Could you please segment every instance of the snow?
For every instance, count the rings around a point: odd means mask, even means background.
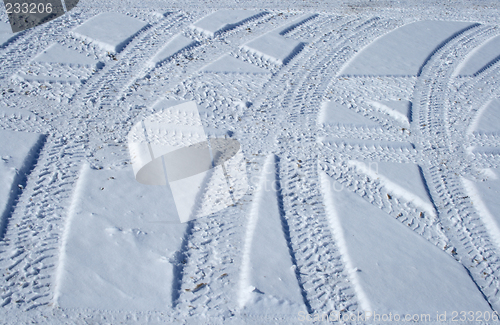
[[[180,34],[173,36],[172,40],[167,43],[150,61],[149,66],[154,67],[160,64],[164,61],[170,58],[174,55],[180,52],[196,45],[197,42]]]
[[[169,208],[173,203],[167,187],[149,187],[136,182],[128,168],[113,170],[96,170],[84,165],[80,174],[65,230],[65,237],[58,269],[58,284],[56,288],[56,301],[59,306],[65,308],[86,308],[116,310],[161,310],[172,304],[172,285],[174,277],[175,254],[180,248],[186,225],[175,223],[177,216],[174,210]]]
[[[367,149],[369,148],[380,149],[387,148],[392,149],[396,149],[402,152],[404,150],[406,151],[414,149],[414,145],[408,142],[392,141],[365,140],[351,139],[344,139],[325,137],[318,137],[318,142],[331,145],[338,147],[352,147],[363,148]]]
[[[467,28],[470,28],[473,24],[466,22],[436,21],[421,21],[402,26],[379,38],[367,46],[352,59],[340,72],[341,75],[380,75],[403,76],[418,75],[422,66],[426,63],[427,58],[445,42]]]
[[[484,70],[493,64],[500,59],[500,36],[495,36],[490,39],[474,49],[459,65],[456,70],[455,75],[463,76],[467,76],[476,75]]]
[[[285,37],[284,35],[303,24],[316,17],[316,14],[309,14],[311,15],[306,15],[284,26],[282,26],[274,30],[248,42],[242,45],[241,48],[246,51],[276,64],[282,65],[287,64],[289,60],[299,52],[301,51],[305,43],[300,41]]]
[[[242,46],[243,49],[269,60],[278,64],[286,64],[292,56],[294,56],[302,47],[304,43],[294,40],[285,38],[279,34],[269,33],[247,43]]]
[[[430,314],[430,323],[451,323],[452,311],[500,312],[500,225],[498,199],[500,172],[500,119],[498,47],[498,4],[491,0],[475,0],[439,4],[435,1],[341,1],[311,2],[241,1],[237,7],[227,1],[108,1],[84,0],[68,14],[18,34],[0,46],[0,316],[3,324],[216,324],[387,323],[383,320],[346,321],[312,321],[333,314],[357,317],[358,313]],[[436,316],[447,311],[447,321],[437,322]],[[0,35],[12,37],[5,24]]]
[[[384,112],[395,120],[408,127],[410,126],[411,116],[411,102],[406,100],[392,100],[390,101],[368,101],[370,104],[382,112]]]
[[[4,46],[9,40],[13,38],[16,34],[12,32],[12,30],[10,24],[2,22],[0,22],[0,46]]]
[[[495,134],[500,134],[500,99],[493,99],[490,101],[480,109],[474,119],[469,128],[470,132],[486,133]]]
[[[380,126],[377,122],[373,121],[368,118],[361,115],[350,109],[345,106],[333,101],[331,101],[322,103],[321,110],[318,116],[318,124],[340,125],[347,126],[354,126],[379,127]]]
[[[32,113],[28,111],[19,108],[4,106],[0,106],[0,117],[10,119],[17,119],[36,120],[36,116]]]
[[[55,43],[34,58],[33,61],[38,62],[55,63],[72,65],[81,66],[86,66],[94,68],[97,68],[99,61],[86,55],[67,48],[56,43]]]
[[[390,216],[376,208],[357,195],[346,190],[335,191],[334,180],[322,173],[322,185],[332,228],[345,257],[347,266],[362,306],[365,311],[374,311],[378,313],[409,314],[431,314],[446,312],[450,314],[456,310],[490,310],[489,306],[462,266],[451,257]],[[458,281],[461,286],[455,286]]]
[[[427,192],[426,185],[419,166],[414,164],[406,163],[378,162],[367,163],[356,161],[349,161],[349,165],[353,166],[360,172],[365,174],[373,180],[378,179],[385,188],[395,196],[406,200],[413,203],[435,217],[435,210]]]
[[[156,106],[167,106],[164,110],[158,112],[135,124],[128,136],[129,146],[135,177],[140,183],[148,185],[169,185],[174,199],[180,221],[185,222],[196,217],[206,216],[235,203],[246,191],[246,183],[239,184],[230,191],[230,178],[246,179],[246,171],[240,167],[243,158],[238,140],[213,138],[209,140],[203,128],[196,103],[192,102],[187,102],[172,106],[160,101]],[[214,196],[205,204],[211,206],[210,210],[203,209],[203,203],[200,207],[200,193],[208,193]],[[231,197],[232,191],[239,194]],[[200,214],[196,212],[200,209],[205,210]],[[216,183],[211,185],[210,180]]]
[[[43,137],[39,134],[22,132],[16,132],[1,130],[0,133],[1,142],[0,143],[0,226],[0,238],[3,238],[10,214],[11,214],[12,205],[19,194],[19,188],[25,182],[26,174],[36,161],[34,161]]]
[[[489,177],[480,182],[474,182],[463,177],[462,180],[473,205],[483,219],[491,236],[500,248],[500,205],[498,199],[500,192],[500,171],[497,167],[496,169],[490,169],[486,170]]]
[[[300,311],[306,311],[291,259],[288,253],[288,247],[283,232],[280,210],[277,193],[279,186],[276,177],[276,158],[273,154],[266,158],[251,211],[249,216],[244,248],[240,283],[239,304],[246,312],[255,314],[268,313],[288,314]]]
[[[42,83],[46,82],[53,83],[61,83],[78,84],[82,82],[82,79],[64,76],[64,77],[53,76],[41,75],[33,75],[27,74],[23,72],[19,72],[12,78],[18,78],[16,79],[32,82],[38,82]]]
[[[193,28],[211,37],[236,27],[240,25],[249,20],[265,14],[265,12],[254,10],[233,10],[225,9],[223,10],[219,10],[201,19],[193,24]]]
[[[145,28],[148,24],[138,19],[130,17],[126,15],[109,12],[99,14],[93,17],[77,28],[73,29],[72,34],[89,42],[93,42],[104,50],[110,52],[115,53],[120,52],[133,37],[141,30]]]
[[[201,70],[205,72],[222,73],[238,73],[261,74],[271,73],[264,69],[238,59],[229,55],[223,55],[222,57],[211,63]]]
[[[317,14],[307,14],[300,17],[294,21],[284,26],[279,27],[279,31],[277,32],[281,35],[284,35],[303,24],[317,17],[319,15]]]

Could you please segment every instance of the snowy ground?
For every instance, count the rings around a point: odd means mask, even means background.
[[[383,324],[405,319],[423,323],[498,323],[500,308],[500,49],[499,9],[497,2],[391,2],[379,1],[333,2],[231,2],[81,1],[75,9],[51,22],[12,36],[3,10],[0,21],[0,323],[94,324],[149,323],[235,324],[310,323],[322,317],[325,323],[341,323],[339,316],[351,322]]]

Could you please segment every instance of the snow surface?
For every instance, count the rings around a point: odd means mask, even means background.
[[[167,187],[150,187],[137,183],[128,169],[118,170],[96,170],[84,165],[77,186],[67,222],[65,226],[64,242],[57,272],[56,303],[63,308],[102,308],[110,310],[160,310],[172,304],[172,285],[174,278],[174,268],[173,259],[182,242],[181,237],[187,226],[175,223],[176,212],[170,208],[173,203]],[[131,204],[124,205],[123,201]]]
[[[266,158],[258,186],[256,198],[253,203],[249,217],[243,255],[239,302],[246,312],[254,314],[269,313],[289,314],[300,311],[306,311],[291,259],[289,255],[286,240],[283,234],[278,194],[279,186],[276,177],[276,158],[273,154]]]
[[[96,68],[99,62],[93,58],[86,55],[67,48],[56,43],[55,43],[41,53],[32,60],[36,62],[57,63],[62,64],[87,66],[91,67]]]
[[[475,75],[479,73],[493,64],[500,59],[500,36],[497,36],[490,39],[489,40],[473,50],[467,57],[465,60],[460,63],[456,70],[456,75],[465,76],[471,75]]]
[[[474,182],[465,178],[462,179],[467,192],[471,199],[474,206],[478,211],[487,226],[489,232],[496,243],[500,248],[500,204],[498,200],[500,193],[500,170],[498,168],[486,170],[490,176],[490,177],[480,182]]]
[[[479,110],[474,120],[471,124],[470,131],[474,132],[483,133],[487,133],[500,134],[500,99],[493,99],[489,102]]]
[[[197,42],[180,34],[173,36],[172,40],[165,45],[150,61],[150,66],[154,67],[159,64],[168,59],[174,55],[197,44]]]
[[[377,122],[373,121],[368,118],[364,116],[359,114],[345,106],[338,103],[331,101],[333,102],[326,102],[322,103],[321,110],[318,119],[318,124],[343,125],[375,127],[380,125]]]
[[[106,13],[102,13],[94,17],[72,31],[75,36],[83,39],[89,42],[93,42],[104,50],[114,53],[120,52],[131,39],[135,35],[142,29],[146,27],[148,24],[140,20],[121,14],[110,12]]]
[[[406,25],[395,30],[381,37],[366,47],[353,58],[340,72],[341,75],[397,75],[401,76],[418,75],[421,68],[431,54],[444,42],[451,37],[456,35],[465,29],[471,27],[472,23],[464,22],[428,21],[422,21]]]
[[[110,1],[81,0],[71,12],[47,23],[25,31],[0,46],[0,201],[2,232],[0,239],[0,320],[6,324],[320,324],[325,323],[398,324],[402,321],[369,320],[346,322],[324,318],[333,315],[358,318],[358,313],[430,314],[430,321],[414,321],[420,324],[450,324],[453,310],[482,312],[479,323],[490,323],[485,316],[500,310],[500,228],[498,198],[500,171],[499,93],[500,67],[496,57],[500,10],[496,1],[328,1],[320,2],[243,0],[236,5],[227,1]],[[436,313],[447,311],[447,320],[438,322]]]
[[[217,34],[231,29],[243,23],[248,20],[256,17],[257,16],[265,14],[265,12],[258,11],[254,10],[230,10],[226,9],[224,10],[219,10],[210,15],[203,18],[193,24],[194,28],[202,33],[206,34],[211,37],[213,37]]]
[[[349,161],[348,164],[355,167],[356,169],[365,174],[373,180],[378,179],[383,186],[387,188],[389,192],[406,200],[413,203],[424,210],[428,213],[435,215],[435,210],[428,194],[425,182],[422,176],[419,166],[414,164],[385,162],[376,162],[369,164],[357,161]]]
[[[242,45],[242,49],[268,60],[277,64],[285,64],[295,55],[301,50],[304,45],[303,42],[284,37],[285,34],[298,27],[302,24],[314,18],[317,15],[307,15],[295,21],[290,23],[283,27],[280,27],[247,43]]]
[[[411,119],[411,102],[406,100],[392,100],[390,101],[384,101],[380,102],[374,101],[369,101],[370,104],[381,111],[385,113],[402,124],[409,127]]]
[[[0,22],[0,46],[4,46],[9,40],[13,38],[16,34],[12,32],[12,29],[9,23]]]
[[[19,190],[24,186],[26,174],[35,162],[36,155],[43,137],[39,134],[1,130],[0,135],[1,142],[0,145],[0,199],[0,237],[2,239],[11,213],[12,205],[19,194]]]
[[[247,43],[242,46],[243,49],[269,60],[278,64],[286,64],[290,58],[298,52],[303,45],[301,42],[295,40],[287,39],[280,35],[273,33],[269,33]]]
[[[211,63],[202,69],[204,72],[225,73],[245,73],[254,74],[271,73],[264,69],[251,64],[240,60],[229,55],[225,55],[217,60]]]
[[[346,264],[364,310],[403,315],[408,314],[423,314],[433,312],[446,312],[450,315],[455,309],[490,310],[489,306],[477,289],[476,285],[470,278],[462,266],[456,261],[399,222],[350,191],[335,191],[330,178],[323,174],[322,185],[332,228],[346,259]],[[456,286],[455,282],[460,282],[461,286]]]

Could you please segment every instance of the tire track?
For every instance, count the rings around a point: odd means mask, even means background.
[[[125,82],[133,77],[126,74],[134,71],[137,73],[141,66],[146,63],[140,60],[151,57],[156,49],[164,43],[159,42],[153,46],[148,42],[155,42],[156,35],[161,35],[166,28],[180,28],[183,24],[186,17],[181,13],[168,15],[164,21],[148,27],[135,36],[125,48],[122,52],[118,53],[115,57],[117,62],[113,64],[111,61],[100,70],[71,98],[70,102],[91,102],[98,105],[102,102],[103,98],[116,98],[111,95],[121,90],[121,87],[125,86]],[[172,34],[167,34],[167,37],[161,39],[167,39]],[[140,67],[134,67],[137,63]],[[117,83],[116,87],[113,83]]]
[[[277,76],[284,79],[273,78],[265,87],[272,89],[275,84],[287,84],[285,79],[291,75],[295,77],[294,84],[289,86],[278,98],[273,94],[257,106],[266,107],[278,102],[282,111],[287,113],[284,120],[278,120],[276,124],[281,125],[281,131],[276,137],[279,144],[280,168],[280,176],[285,214],[290,233],[290,244],[295,254],[300,284],[304,289],[306,298],[310,306],[310,312],[353,311],[358,308],[355,295],[349,285],[340,256],[329,228],[325,211],[322,205],[322,196],[319,192],[319,182],[317,170],[317,146],[315,137],[316,125],[316,114],[328,86],[334,78],[336,70],[333,66],[347,59],[353,52],[350,44],[354,43],[358,44],[373,37],[375,27],[379,22],[378,17],[367,21],[340,21],[331,30],[349,30],[345,33],[337,35],[332,31],[325,33],[310,44],[287,64]],[[286,131],[289,129],[302,130],[298,132]],[[301,75],[297,76],[293,71],[301,71]],[[336,44],[332,49],[330,44]]]
[[[378,17],[362,22],[352,21],[340,26],[336,29],[349,31],[338,36],[332,32],[317,41],[328,45],[335,44],[332,50],[319,45],[315,53],[326,53],[315,62],[298,63],[312,70],[308,73],[304,74],[298,83],[287,94],[283,101],[283,109],[292,112],[287,123],[295,129],[303,130],[301,134],[292,134],[292,140],[289,133],[283,132],[279,137],[281,154],[289,160],[281,166],[284,192],[284,207],[290,227],[291,245],[296,253],[297,267],[301,275],[301,281],[313,312],[328,313],[332,311],[350,312],[358,310],[357,299],[349,283],[340,254],[330,230],[322,196],[319,190],[318,165],[318,145],[315,137],[317,133],[316,116],[327,89],[341,65],[353,52],[353,47],[360,47],[365,41],[374,38],[374,30],[381,25]]]
[[[231,258],[232,263],[241,264],[240,257],[230,253],[224,244],[231,240],[231,249],[242,250],[235,242],[240,242],[230,238],[240,238],[244,236],[243,228],[244,222],[238,215],[232,215],[234,209],[227,209],[208,219],[192,221],[194,224],[192,233],[188,234],[188,251],[183,254],[189,256],[183,271],[183,282],[178,304],[176,308],[192,308],[193,313],[209,313],[218,308],[227,308],[229,313],[238,307],[227,302],[229,298],[224,294],[219,294],[220,290],[216,290],[222,281],[218,278],[222,272],[212,272],[213,266],[207,272],[206,265],[221,255]],[[287,78],[286,73],[290,74],[301,63],[294,63],[292,67],[284,66],[278,75],[286,74],[272,82],[278,84]],[[229,274],[225,277],[229,287],[234,287],[239,281],[239,274]],[[301,57],[314,57],[312,50],[308,49],[294,58],[291,62],[297,61]],[[314,286],[306,281],[301,281],[300,285],[310,286],[303,289],[311,291],[321,287],[318,283]],[[296,220],[289,220],[290,217],[286,207],[288,202],[284,193],[283,202],[286,214],[285,219],[288,224]],[[248,199],[244,198],[241,205],[239,215],[248,210]],[[334,274],[337,270],[324,268],[321,278],[327,273]],[[296,231],[298,225],[290,226],[290,236],[296,236],[292,231]],[[344,289],[348,292],[349,288],[337,287],[336,294],[340,294]],[[297,247],[289,241],[289,245],[296,254]],[[334,262],[335,259],[325,259],[322,265],[328,265],[327,261]],[[191,290],[201,283],[205,284],[197,290]],[[287,174],[288,168],[284,172],[280,172],[280,178]],[[280,169],[287,167],[284,163],[280,163]],[[281,182],[284,192],[287,184]],[[249,152],[253,152],[253,148],[244,148]],[[322,289],[324,291],[331,291],[331,287]],[[331,238],[325,239],[325,243],[331,242]],[[326,296],[324,303],[330,304]],[[213,292],[218,293],[214,298]],[[268,83],[268,87],[274,87]],[[267,114],[260,117],[268,117]],[[253,132],[251,128],[248,132]],[[333,266],[339,264],[335,262]],[[320,196],[315,199],[319,200]],[[274,114],[271,110],[270,114]]]
[[[0,286],[2,293],[0,305],[10,308],[20,308],[27,310],[50,303],[53,295],[51,287],[58,256],[59,240],[63,229],[65,212],[64,202],[71,200],[72,188],[77,179],[80,162],[84,155],[81,150],[81,144],[77,142],[69,143],[63,138],[49,136],[36,165],[29,176],[27,184],[18,201],[9,222],[9,226],[5,235],[0,262],[4,271],[0,280]]]
[[[7,46],[5,52],[0,54],[0,61],[4,66],[0,73],[0,80],[8,78],[13,75],[22,67],[28,65],[29,61],[54,42],[58,42],[67,37],[68,31],[79,24],[79,19],[89,14],[72,11],[72,16],[64,15],[52,21],[23,32],[11,46]]]
[[[461,160],[457,161],[451,154],[457,150],[456,141],[450,133],[448,116],[450,91],[449,84],[455,65],[449,65],[450,58],[464,58],[468,44],[473,41],[477,43],[488,38],[492,31],[491,27],[479,26],[465,32],[455,38],[434,54],[423,68],[415,90],[414,108],[418,117],[414,124],[414,130],[419,128],[419,144],[423,158],[428,164],[423,168],[431,194],[436,206],[439,220],[451,245],[446,251],[465,266],[473,280],[491,305],[493,309],[498,310],[500,306],[498,291],[500,274],[498,268],[494,266],[500,259],[497,252],[492,248],[491,240],[486,237],[486,229],[472,209],[472,205],[460,182],[460,175],[469,166],[463,166]]]

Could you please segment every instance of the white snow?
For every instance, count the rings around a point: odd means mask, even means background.
[[[135,181],[133,174],[128,168],[112,170],[96,170],[86,166],[81,172],[66,227],[63,251],[59,265],[56,292],[56,303],[63,308],[89,308],[103,310],[162,310],[171,306],[175,276],[174,277],[175,254],[180,247],[185,225],[178,222],[171,195],[167,187],[154,187],[141,184]]]
[[[97,68],[99,61],[91,57],[68,48],[60,45],[57,43],[55,43],[49,47],[34,58],[33,61],[38,62],[55,63],[82,66]]]
[[[107,13],[102,13],[95,16],[73,30],[72,34],[89,42],[93,42],[104,50],[114,53],[120,52],[137,33],[148,25],[148,24],[140,20],[123,14],[109,12]]]
[[[489,306],[461,264],[395,219],[385,213],[355,194],[346,190],[336,191],[332,179],[323,173],[321,177],[324,195],[332,229],[343,253],[349,272],[364,311],[374,311],[378,313],[409,314],[430,314],[435,321],[435,312],[445,312],[450,313],[457,310],[491,310]]]
[[[213,37],[218,34],[231,29],[237,26],[242,24],[248,20],[264,14],[265,12],[260,11],[256,10],[235,10],[226,9],[222,10],[219,10],[201,19],[193,24],[193,28],[194,28],[204,34],[206,34],[211,37]]]
[[[285,64],[295,55],[301,50],[305,43],[299,41],[285,36],[285,34],[310,20],[315,18],[318,14],[306,14],[283,26],[281,26],[265,34],[242,45],[241,48],[248,52],[275,63],[276,64]]]
[[[4,106],[0,106],[0,118],[13,119],[37,120],[36,116],[32,113],[28,111],[19,108],[13,107]]]
[[[302,48],[303,44],[302,42],[292,39],[286,38],[278,33],[277,31],[273,31],[242,45],[242,49],[271,61],[277,64],[286,64],[290,58],[296,54]]]
[[[355,148],[359,148],[370,149],[368,148],[377,149],[387,149],[398,150],[402,152],[412,150],[414,149],[414,145],[410,142],[388,141],[370,140],[348,139],[344,139],[329,137],[318,137],[317,143],[328,144],[337,147],[347,147],[352,149]]]
[[[25,81],[34,82],[34,81],[42,83],[46,82],[53,83],[59,83],[78,84],[82,82],[82,79],[73,77],[69,77],[63,76],[63,77],[43,75],[37,75],[27,74],[23,72],[19,72],[12,77],[15,79],[23,80]]]
[[[22,132],[16,132],[0,130],[0,224],[0,238],[2,238],[14,201],[18,195],[19,187],[25,178],[27,173],[34,163],[34,158],[40,144],[41,138],[41,134]]]
[[[486,170],[491,175],[487,179],[480,182],[474,182],[465,178],[461,178],[474,207],[479,213],[487,227],[491,237],[495,240],[496,244],[500,247],[500,203],[498,199],[500,196],[500,169],[498,168]]]
[[[432,0],[314,2],[239,2],[237,9],[230,2],[85,1],[66,15],[20,34],[0,46],[0,320],[7,325],[35,323],[40,324],[293,324],[312,323],[387,323],[383,320],[312,322],[332,312],[354,317],[360,312],[430,315],[429,324],[436,323],[436,311],[452,319],[451,311],[481,311],[483,315],[500,310],[500,207],[497,202],[500,189],[500,121],[498,37],[500,9],[494,0],[459,1],[444,5]],[[12,37],[7,24],[0,25],[0,42]]]
[[[327,101],[322,103],[321,109],[318,115],[318,121],[317,119],[319,125],[332,125],[355,126],[380,127],[380,124],[368,118],[361,115],[345,106],[333,101]]]
[[[239,300],[240,307],[244,308],[245,312],[255,314],[270,313],[287,314],[305,311],[303,300],[289,253],[283,230],[277,192],[279,188],[278,181],[276,177],[276,158],[273,154],[266,158],[248,220],[243,257],[240,283]]]
[[[280,65],[285,64],[295,55],[301,50],[305,43],[283,36],[288,32],[296,28],[317,16],[316,14],[307,14],[289,23],[248,42],[242,45],[241,48],[248,52]]]
[[[181,34],[177,34],[150,60],[149,64],[152,68],[160,64],[174,55],[180,52],[196,45],[197,43],[196,41],[186,37]]]
[[[256,74],[260,74],[271,73],[265,69],[256,66],[252,64],[238,59],[232,56],[226,54],[222,56],[222,57],[202,68],[202,71],[206,72],[223,73],[241,73]]]
[[[434,21],[419,21],[400,27],[381,37],[371,43],[358,53],[354,57],[339,73],[341,75],[381,75],[402,76],[417,75],[429,56],[444,42],[451,37],[463,30],[474,25],[468,22]]]
[[[410,127],[411,113],[410,106],[411,108],[411,102],[406,100],[391,100],[389,101],[368,101],[372,106],[385,113],[395,120],[404,125]]]
[[[474,119],[469,128],[469,133],[476,132],[481,133],[500,134],[500,99],[492,99],[478,111]]]
[[[280,35],[284,35],[290,31],[311,20],[317,17],[319,15],[317,14],[306,14],[285,25],[278,28],[277,31]]]
[[[495,36],[476,48],[460,63],[455,72],[455,75],[466,76],[475,75],[482,71],[495,62],[500,59],[500,36]]]
[[[0,22],[0,46],[1,46],[5,45],[8,41],[16,35],[16,34],[12,32],[12,29],[9,23]]]
[[[433,216],[436,214],[433,204],[430,200],[422,174],[418,165],[409,163],[377,162],[373,162],[369,163],[357,161],[348,161],[349,165],[353,166],[360,172],[365,174],[369,177],[374,180],[378,179],[386,189],[394,195],[413,203],[417,206]]]
[[[173,196],[180,221],[185,222],[196,217],[206,216],[232,204],[245,194],[247,184],[243,183],[233,189],[238,195],[230,196],[230,189],[229,178],[246,179],[246,171],[240,167],[244,158],[238,141],[229,139],[208,139],[202,124],[196,103],[191,101],[169,107],[165,102],[159,102],[155,106],[166,106],[166,108],[136,123],[128,135],[129,147],[134,174],[138,182],[148,185],[169,185]],[[208,210],[203,208],[204,203],[200,201],[200,193],[209,193],[214,196],[205,204],[212,207]],[[223,161],[216,162],[216,154],[222,154],[227,155]],[[199,209],[205,210],[202,214],[197,213]],[[238,184],[234,181],[232,185]]]

